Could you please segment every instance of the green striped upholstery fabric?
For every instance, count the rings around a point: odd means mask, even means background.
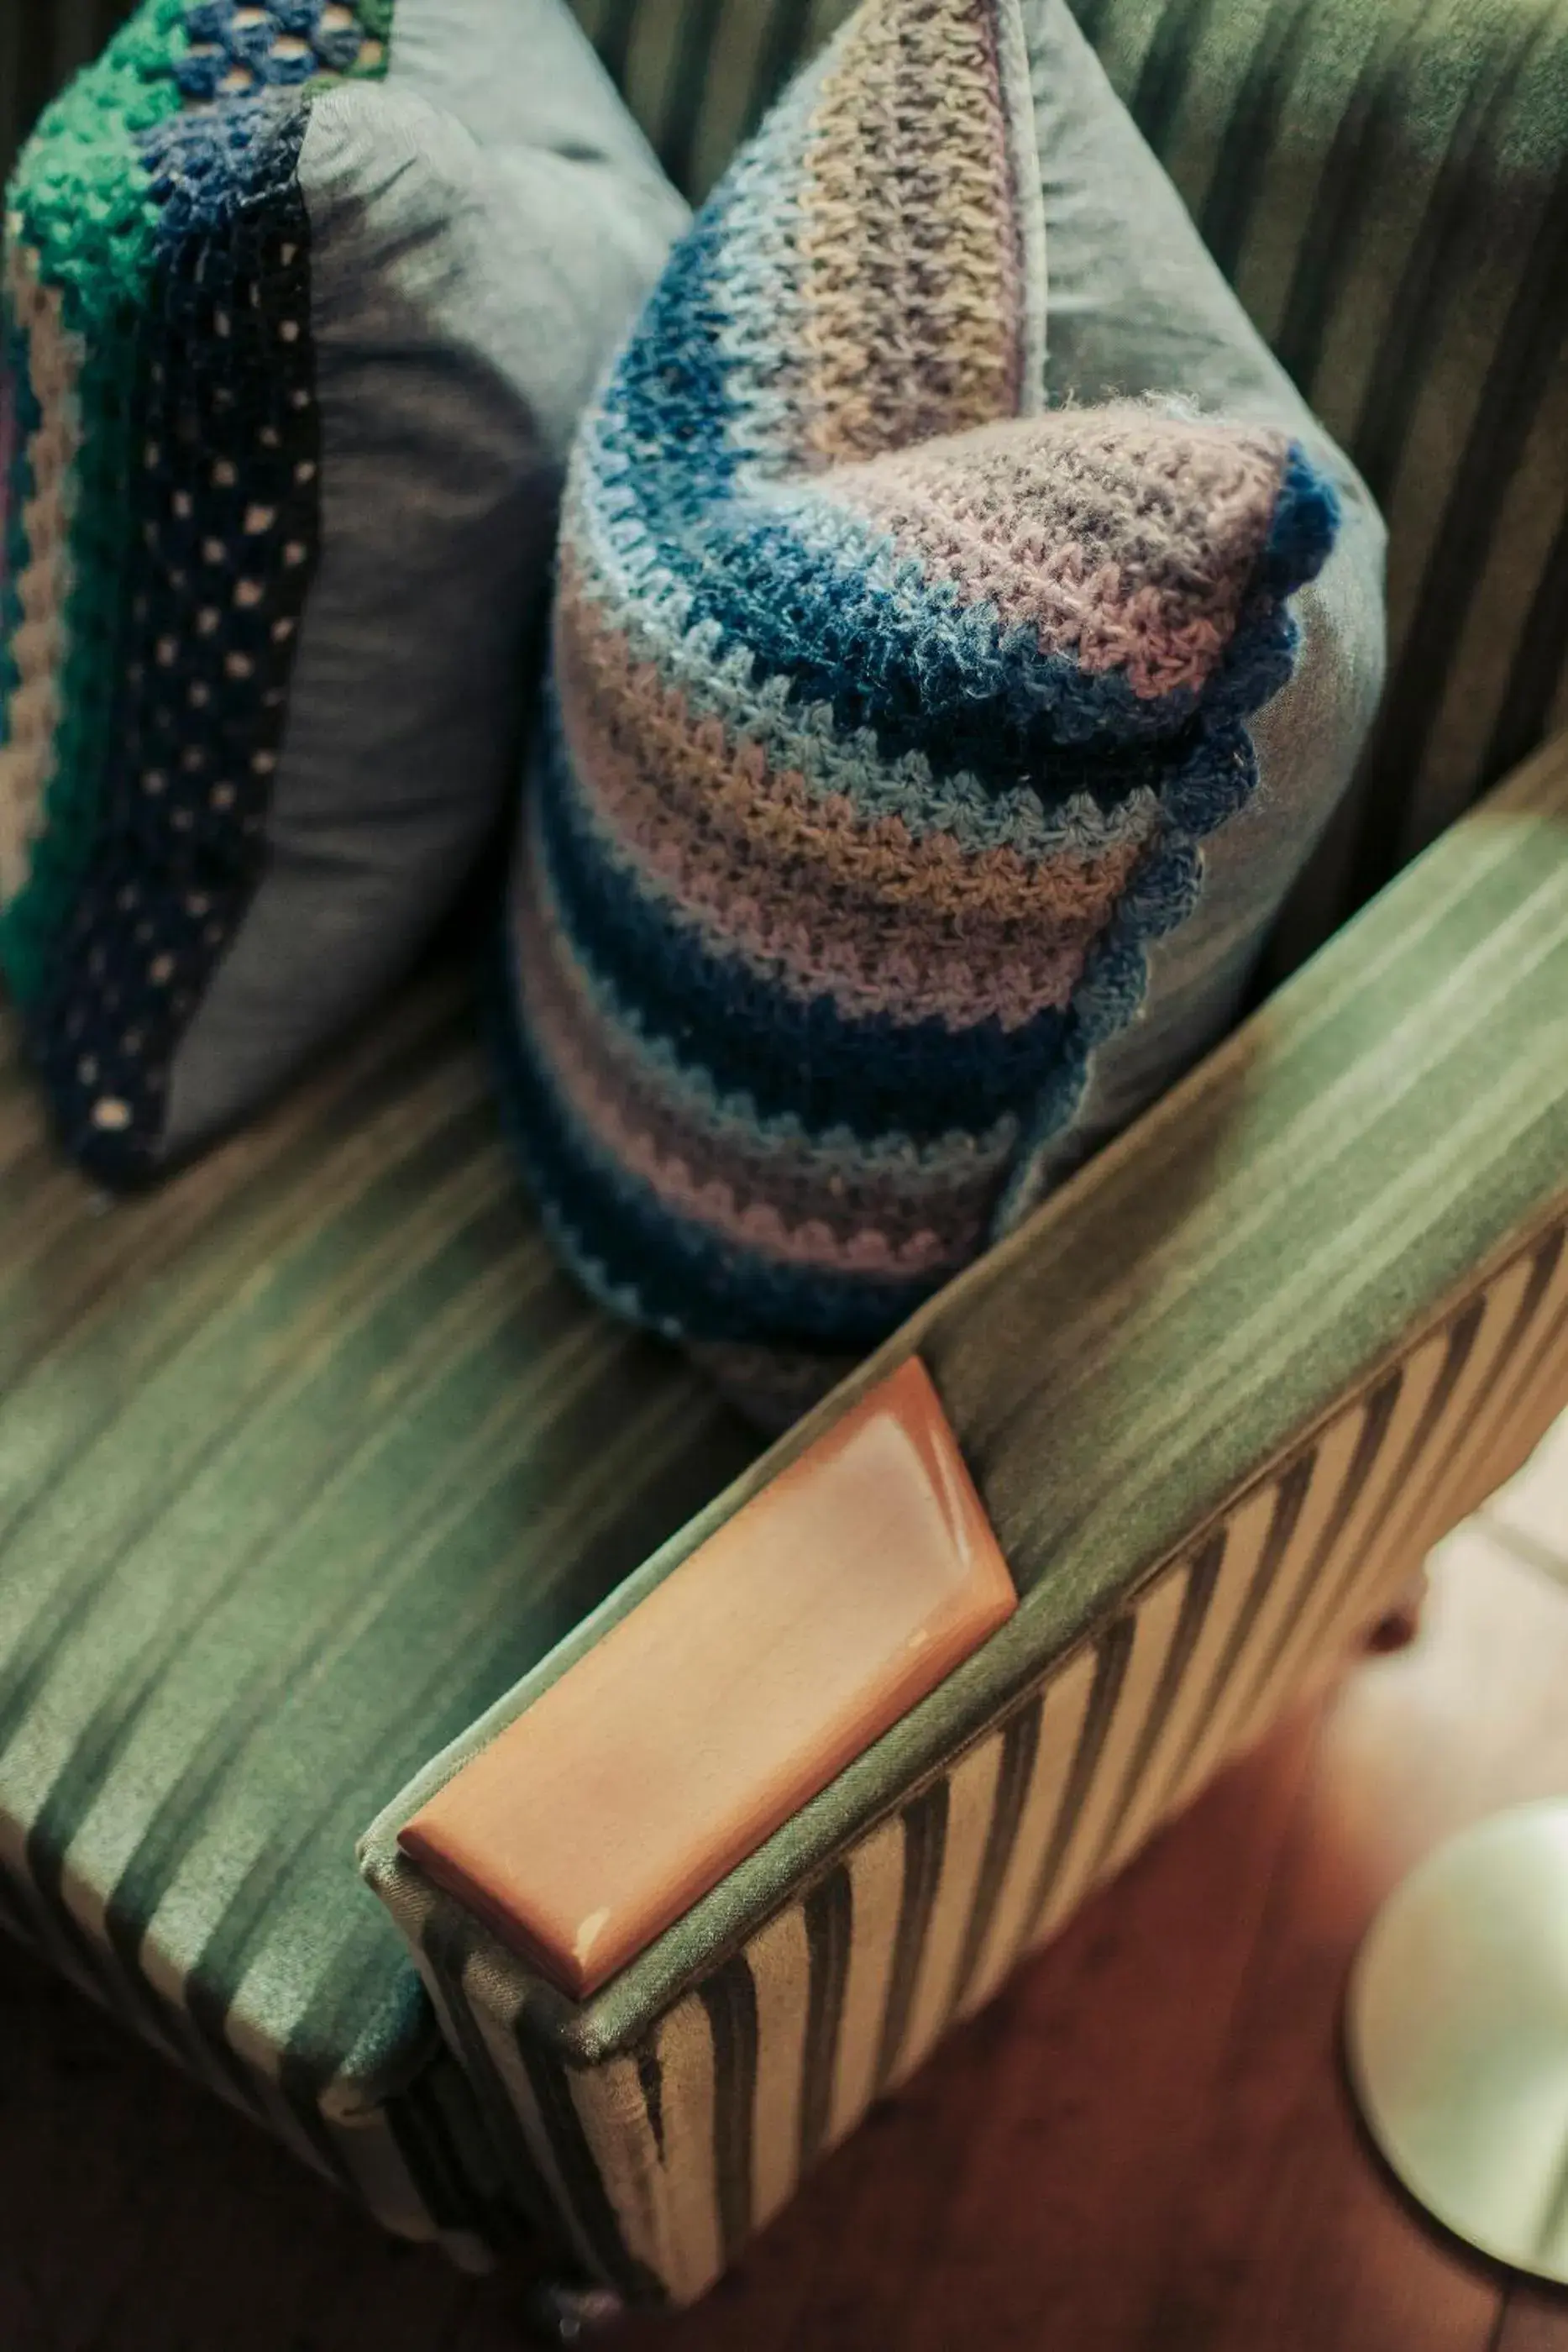
[[[741,142],[749,135],[795,70],[852,12],[856,0],[571,0],[571,4],[672,180],[695,200],[706,194]]]
[[[1180,1090],[874,1358],[862,1381],[918,1345],[941,1387],[1025,1595],[1014,1623],[591,2004],[570,2010],[396,1864],[389,1834],[413,1804],[821,1424],[819,1415],[765,1459],[675,1360],[608,1327],[552,1267],[495,1138],[483,1071],[456,990],[433,980],[268,1119],[152,1196],[110,1210],[54,1161],[10,1041],[0,1042],[0,1919],[385,2218],[474,2259],[531,2216],[638,2294],[690,2294],[861,2107],[1293,1687],[1327,1666],[1423,1546],[1505,1469],[1567,1383],[1559,1199],[1568,1150],[1568,754],[1560,744],[1433,849]],[[1378,747],[1281,940],[1289,962],[1541,736],[1565,720],[1568,0],[1074,0],[1112,72],[1258,319],[1389,511],[1396,663]],[[696,191],[849,0],[578,0],[584,18],[676,177]],[[121,11],[110,0],[0,7],[0,153]],[[445,2038],[396,1927],[351,1871],[353,1836],[383,1806],[367,1864],[417,1951]]]
[[[1175,1807],[1339,1659],[1437,1538],[1518,1464],[1568,1397],[1568,740],[1448,835],[1172,1097],[930,1308],[680,1536],[397,1801],[366,1840],[366,1871],[398,1916],[511,2163],[518,2199],[553,2206],[579,2252],[634,2295],[697,2294],[825,2147]],[[915,1346],[933,1370],[1022,1591],[1019,1614],[984,1650],[601,1995],[576,2008],[536,1979],[396,1853],[400,1822],[855,1393]]]
[[[556,1269],[521,1197],[489,1109],[487,1076],[456,985],[434,980],[251,1132],[153,1194],[112,1207],[57,1160],[14,1053],[0,1066],[0,1916],[162,2048],[355,2189],[400,2230],[441,2229],[460,2250],[486,2234],[484,2136],[393,1927],[357,1878],[352,1850],[364,1823],[436,1746],[472,1720],[756,1450],[677,1359],[607,1322]]]

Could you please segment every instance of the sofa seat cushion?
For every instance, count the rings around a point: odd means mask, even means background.
[[[356,1836],[414,1769],[472,1721],[750,1457],[750,1441],[676,1355],[603,1318],[555,1267],[496,1139],[484,1068],[459,991],[434,978],[279,1110],[152,1195],[112,1204],[57,1160],[10,1037],[0,1073],[0,1908],[9,1922],[198,2073],[319,2155],[324,2123],[361,2117],[420,2071],[435,2042],[431,2019],[394,1927],[355,1874]]]

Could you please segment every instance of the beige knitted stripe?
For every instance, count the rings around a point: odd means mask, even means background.
[[[988,7],[974,0],[933,0],[913,8],[904,0],[869,0],[846,32],[825,79],[806,152],[800,209],[811,456],[829,465],[995,419],[1016,411],[1019,299],[1016,245],[997,232],[1014,209]],[[904,160],[898,174],[884,168],[893,154]]]

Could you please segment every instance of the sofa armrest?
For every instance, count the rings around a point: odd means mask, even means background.
[[[507,2120],[521,2197],[562,2214],[586,2258],[637,2294],[695,2294],[788,2192],[800,2164],[908,2068],[1166,1813],[1340,1654],[1442,1533],[1521,1459],[1568,1390],[1568,740],[1560,741],[1449,834],[1169,1097],[927,1308],[647,1565],[393,1804],[365,1840],[364,1868],[407,1932],[455,2045]],[[856,1398],[915,1350],[932,1373],[1021,1595],[1018,1612],[973,1656],[592,2000],[576,2004],[537,1978],[398,1853],[397,1832],[417,1808]]]

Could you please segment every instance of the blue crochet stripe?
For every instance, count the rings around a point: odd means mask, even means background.
[[[299,87],[324,73],[351,73],[359,60],[366,29],[354,15],[341,26],[326,23],[330,0],[195,0],[186,12],[187,47],[172,60],[172,77],[187,102],[201,103],[217,99],[226,79],[238,69],[249,77],[254,89]]]
[[[125,657],[99,832],[61,942],[57,987],[31,1012],[30,1041],[52,1094],[68,1148],[103,1181],[124,1186],[158,1166],[170,1069],[181,1036],[247,908],[266,860],[265,827],[298,635],[319,539],[319,457],[310,341],[309,225],[297,174],[307,111],[300,100],[271,96],[169,119],[143,137],[142,152],[159,215],[157,267],[134,401],[141,467],[130,487],[139,515],[141,560],[126,589]]]
[[[912,1278],[834,1274],[793,1266],[740,1249],[673,1212],[639,1181],[615,1167],[582,1131],[534,1054],[517,1016],[517,981],[507,961],[492,986],[494,1051],[503,1116],[551,1238],[586,1288],[611,1312],[644,1322],[670,1339],[745,1340],[762,1329],[779,1343],[864,1349],[936,1292],[951,1268]]]
[[[1031,1102],[1061,1043],[1065,1015],[1051,1009],[1012,1031],[992,1018],[960,1031],[936,1017],[908,1024],[883,1014],[851,1020],[825,994],[803,1007],[797,997],[773,986],[739,958],[716,955],[601,855],[553,727],[546,730],[535,781],[543,850],[565,928],[574,949],[625,1003],[634,1003],[648,1034],[670,1040],[684,1062],[698,1062],[719,1091],[748,1094],[762,1117],[793,1114],[811,1134],[839,1126],[869,1139],[894,1126],[915,1141],[934,1140],[956,1129],[982,1130],[1009,1108]]]
[[[1333,548],[1342,519],[1342,502],[1332,482],[1314,467],[1303,447],[1292,440],[1288,448],[1272,525],[1260,559],[1255,586],[1270,595],[1282,600],[1319,574]]]
[[[608,380],[601,400],[606,437],[620,442],[632,467],[643,523],[653,535],[661,558],[683,572],[690,558],[686,535],[733,480],[736,460],[727,435],[733,416],[718,337],[724,320],[716,262],[727,235],[727,197],[721,185],[673,252]]]

